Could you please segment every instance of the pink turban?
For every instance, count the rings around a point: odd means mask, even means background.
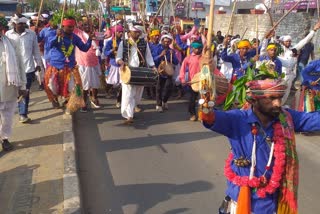
[[[248,88],[247,92],[247,96],[249,99],[252,98],[265,98],[271,96],[283,96],[287,87],[283,81],[284,80],[272,79],[268,79],[264,80],[255,80],[251,81],[246,84]]]
[[[117,25],[115,26],[114,26],[110,29],[112,29],[112,33],[119,32],[123,32],[124,29],[122,25]]]

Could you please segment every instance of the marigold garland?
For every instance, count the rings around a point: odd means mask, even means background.
[[[229,154],[224,170],[225,175],[228,180],[232,183],[238,186],[248,186],[252,188],[257,188],[257,194],[259,198],[265,198],[267,193],[270,194],[274,193],[280,186],[280,184],[285,167],[285,141],[284,137],[283,128],[279,121],[273,125],[274,131],[273,142],[274,140],[274,165],[272,168],[273,173],[272,173],[271,177],[268,181],[264,175],[257,177],[255,176],[251,179],[249,179],[249,176],[240,176],[235,173],[231,168],[231,164],[233,160],[233,154],[231,153]],[[256,128],[253,128],[252,131],[253,134],[257,134]],[[269,167],[266,167],[266,171],[269,170]]]
[[[69,47],[68,46],[68,50],[67,51],[63,40],[62,41],[61,49],[63,53],[67,60],[69,56],[70,57],[74,49],[74,45],[72,43],[72,37],[71,39],[71,43]]]

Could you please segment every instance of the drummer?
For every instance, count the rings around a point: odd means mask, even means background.
[[[173,86],[173,81],[172,77],[174,72],[174,65],[178,65],[179,62],[173,49],[169,47],[173,41],[173,37],[169,34],[164,34],[160,40],[160,47],[155,50],[151,50],[155,64],[159,71],[160,69],[164,71],[160,73],[160,75],[157,81],[156,90],[156,110],[159,112],[163,112],[163,110],[168,110],[168,104],[167,102],[172,92]],[[164,65],[168,65],[166,67],[167,69],[164,68]]]
[[[131,67],[146,67],[148,66],[156,70],[155,64],[150,51],[148,43],[143,39],[139,39],[142,32],[137,24],[133,24],[129,26],[129,31],[128,38],[120,42],[118,49],[116,58],[116,62],[123,68],[125,64]],[[137,85],[133,85],[122,83],[122,92],[121,111],[122,117],[126,118],[125,124],[129,125],[133,123],[134,112],[142,111],[136,106],[140,103],[142,97],[144,86]]]
[[[195,41],[191,43],[191,46],[193,50],[193,51],[190,55],[186,57],[182,63],[179,76],[182,85],[186,85],[187,84],[186,80],[188,81],[192,81],[195,75],[200,72],[200,60],[203,47],[202,41]],[[191,87],[190,92],[189,107],[188,107],[190,115],[190,121],[197,121],[196,110],[196,100],[198,96],[198,92],[192,90],[192,88]],[[188,75],[187,79],[186,77],[186,72]]]

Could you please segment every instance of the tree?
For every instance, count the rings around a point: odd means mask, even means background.
[[[80,8],[90,12],[97,10],[98,10],[99,6],[99,5],[98,1],[86,0],[85,1],[85,2],[80,4]]]
[[[48,11],[53,10],[59,8],[60,2],[59,0],[43,0],[43,6],[42,10],[50,10]],[[30,6],[30,8],[34,11],[39,11],[40,6],[41,2],[40,0],[28,0],[28,2]]]

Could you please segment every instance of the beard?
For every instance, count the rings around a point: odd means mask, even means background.
[[[259,103],[256,107],[257,110],[262,114],[268,117],[273,119],[278,118],[282,110],[281,107],[277,107],[267,108],[263,105],[262,105]]]

